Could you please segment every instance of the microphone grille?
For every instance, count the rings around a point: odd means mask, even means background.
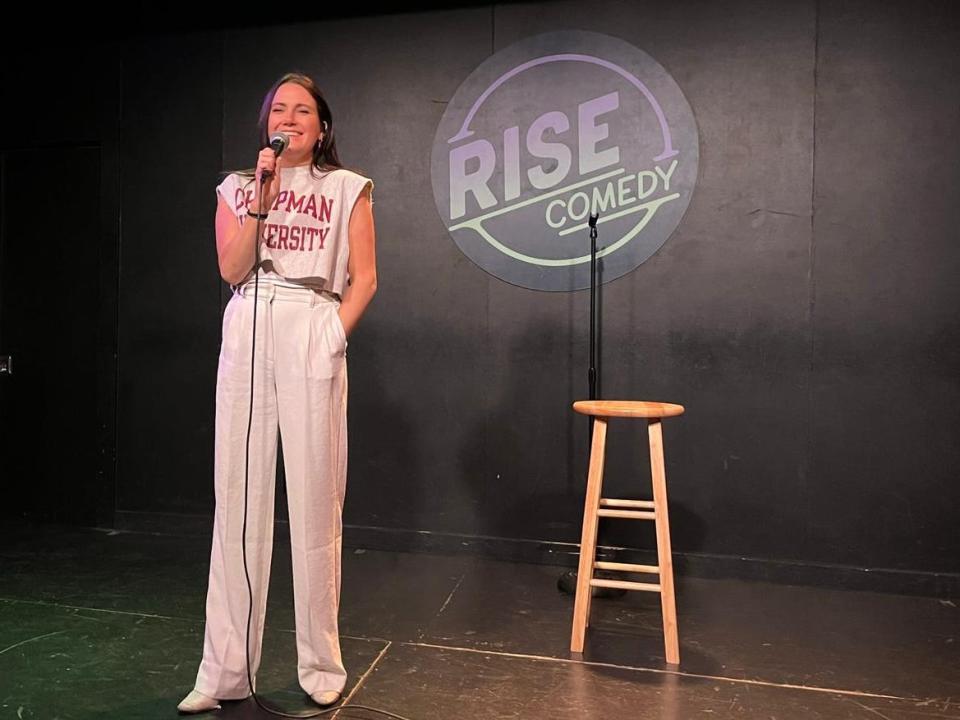
[[[289,137],[286,133],[280,132],[272,133],[269,138],[270,146],[278,155],[283,152],[289,143]]]

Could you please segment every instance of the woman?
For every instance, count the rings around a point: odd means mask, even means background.
[[[235,288],[223,319],[223,339],[218,370],[215,469],[216,509],[207,600],[204,650],[194,689],[177,708],[190,714],[215,708],[222,699],[242,699],[249,695],[246,649],[248,598],[242,555],[245,465],[251,394],[251,342],[256,304],[256,330],[249,459],[246,552],[254,598],[249,643],[251,677],[259,664],[271,556],[278,425],[282,434],[292,552],[299,682],[318,705],[331,705],[339,699],[347,679],[340,653],[337,620],[340,585],[341,519],[346,477],[346,343],[376,291],[375,241],[370,180],[342,167],[337,155],[330,109],[313,81],[306,76],[288,73],[266,95],[260,117],[261,150],[254,173],[231,173],[217,189],[216,238],[221,276]],[[282,131],[290,141],[279,157],[268,145],[269,136]],[[260,265],[256,268],[255,242],[259,242]]]

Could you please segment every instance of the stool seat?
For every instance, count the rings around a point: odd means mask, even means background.
[[[598,417],[656,418],[679,416],[684,413],[685,408],[681,405],[668,403],[641,401],[617,400],[586,400],[574,402],[573,408],[577,413]]]

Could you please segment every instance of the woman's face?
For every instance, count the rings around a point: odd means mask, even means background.
[[[270,110],[268,124],[268,133],[272,134],[278,131],[286,133],[289,137],[289,144],[283,155],[286,164],[304,164],[311,161],[314,147],[323,134],[321,122],[316,102],[310,92],[297,83],[285,83],[279,87],[274,97]]]

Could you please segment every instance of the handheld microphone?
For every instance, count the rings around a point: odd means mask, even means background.
[[[271,135],[269,139],[269,146],[274,150],[275,154],[279,157],[289,144],[289,137],[286,133],[280,132],[276,132]]]
[[[276,156],[279,157],[289,144],[289,137],[286,133],[280,132],[275,132],[269,136],[269,147],[274,150]],[[261,182],[268,178],[272,177],[273,173],[265,170],[261,175]]]

